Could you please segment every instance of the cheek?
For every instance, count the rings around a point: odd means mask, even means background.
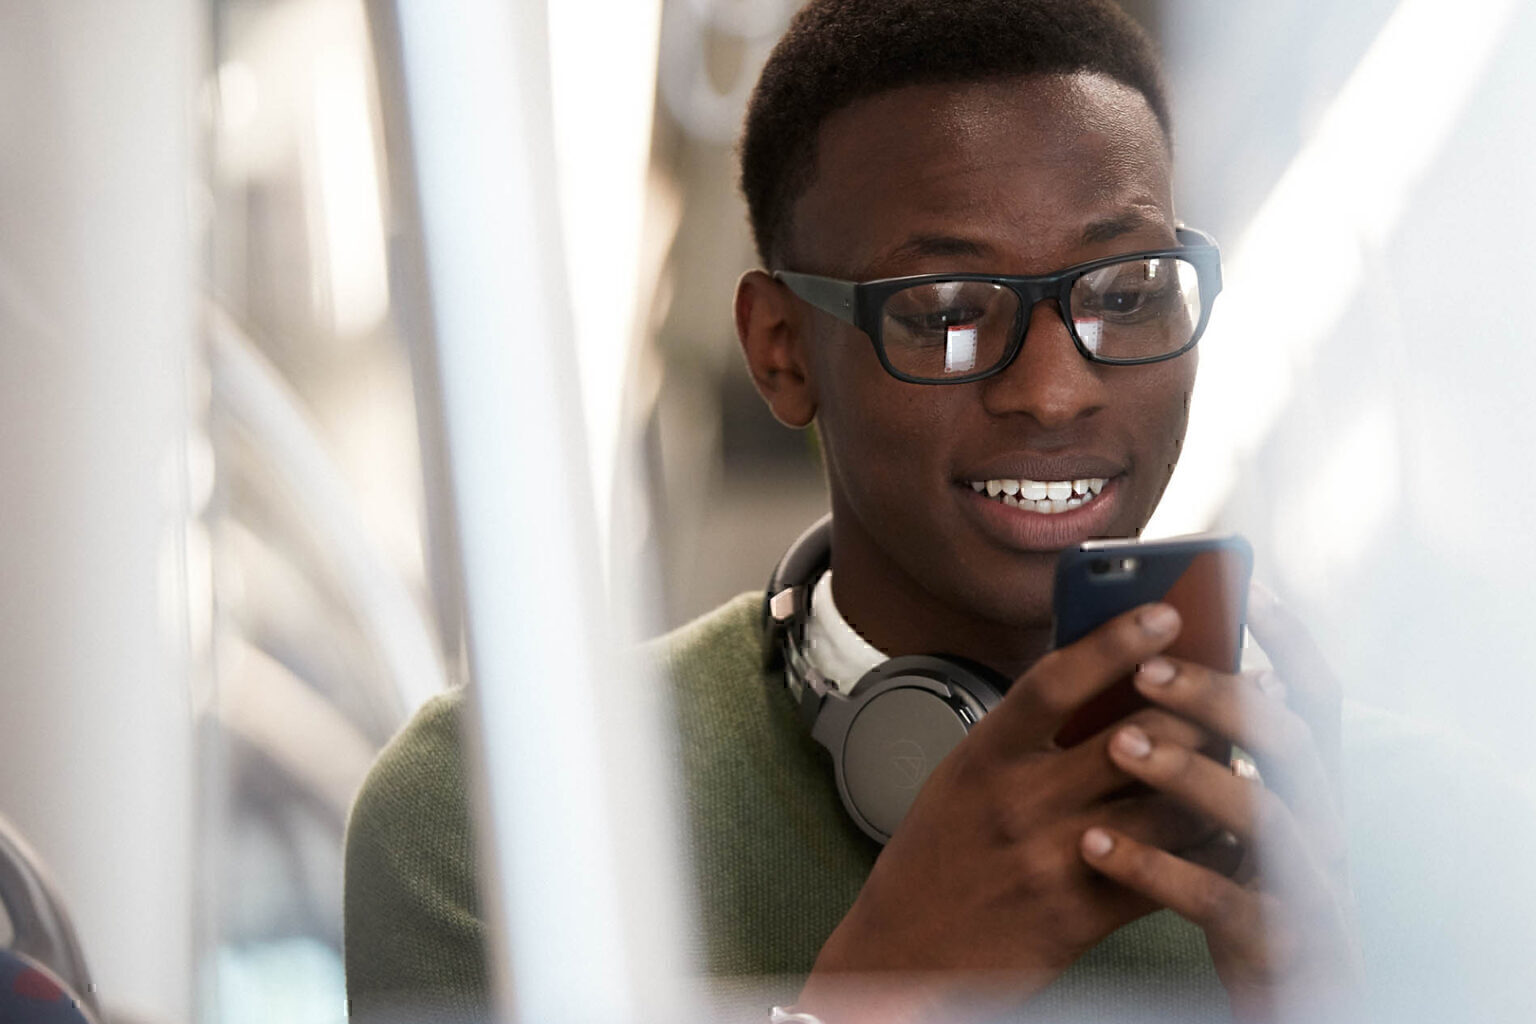
[[[861,493],[890,495],[913,488],[918,480],[931,476],[942,463],[947,403],[945,389],[908,385],[888,375],[880,365],[868,340],[861,333],[850,331],[845,336],[824,332],[817,336],[812,364],[819,398],[818,425],[832,478],[852,499]]]
[[[1145,432],[1146,448],[1142,456],[1151,472],[1146,474],[1152,486],[1150,496],[1151,504],[1155,505],[1169,482],[1181,453],[1188,422],[1194,377],[1194,365],[1186,366],[1174,365],[1168,373],[1144,394],[1141,414],[1138,418]]]

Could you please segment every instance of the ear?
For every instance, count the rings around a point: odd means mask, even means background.
[[[804,320],[793,296],[783,284],[764,271],[755,270],[745,273],[736,286],[734,311],[737,333],[754,383],[776,419],[789,427],[802,428],[810,424],[816,414],[817,400],[807,358],[807,340],[803,330]]]

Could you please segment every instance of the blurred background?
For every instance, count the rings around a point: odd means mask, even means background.
[[[373,756],[426,697],[466,677],[465,612],[418,186],[399,13],[414,0],[164,0],[155,4],[2,2],[0,14],[0,517],[0,813],[28,842],[69,908],[108,1020],[341,1022],[340,848],[349,803]],[[1536,782],[1518,749],[1536,710],[1536,550],[1523,537],[1536,508],[1533,350],[1519,290],[1536,264],[1534,6],[1509,0],[1125,1],[1164,47],[1175,106],[1179,214],[1224,244],[1227,285],[1206,338],[1186,458],[1151,533],[1239,528],[1255,543],[1259,574],[1311,624],[1352,698],[1459,736],[1510,780]],[[797,5],[791,0],[552,0],[547,13],[550,150],[570,366],[579,388],[590,494],[605,577],[645,576],[647,598],[621,615],[654,633],[759,587],[788,542],[826,508],[813,438],[773,422],[743,372],[728,307],[735,279],[756,262],[735,180],[734,140],[755,73]]]

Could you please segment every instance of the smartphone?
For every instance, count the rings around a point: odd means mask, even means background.
[[[1252,556],[1252,548],[1242,536],[1201,534],[1156,541],[1094,540],[1062,552],[1058,560],[1054,587],[1054,646],[1060,647],[1077,641],[1103,623],[1144,603],[1162,601],[1176,607],[1182,620],[1181,632],[1165,653],[1231,674],[1240,666]],[[1065,747],[1081,742],[1150,703],[1135,689],[1129,674],[1081,708],[1056,735],[1056,744]],[[1223,751],[1209,751],[1220,760]]]

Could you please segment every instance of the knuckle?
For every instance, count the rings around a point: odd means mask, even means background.
[[[1016,863],[1018,880],[1023,887],[1032,892],[1060,892],[1065,886],[1068,875],[1077,869],[1079,860],[1075,847],[1069,849],[1069,844],[1060,837],[1037,837],[1020,844]]]
[[[1036,817],[1020,807],[995,799],[988,801],[983,811],[982,830],[1000,846],[1027,850],[1032,834],[1037,826]],[[1026,859],[1028,854],[1021,853]]]
[[[1197,918],[1207,922],[1230,921],[1235,917],[1238,909],[1236,905],[1236,893],[1232,887],[1213,877],[1203,877],[1196,883],[1196,888],[1192,900]]]
[[[1170,689],[1183,695],[1187,698],[1202,698],[1212,690],[1212,671],[1205,666],[1193,662],[1171,659],[1176,671],[1175,675],[1168,685]]]
[[[1111,856],[1117,866],[1117,872],[1128,880],[1143,883],[1150,881],[1155,874],[1151,850],[1137,842],[1129,841],[1122,837],[1116,844]]]
[[[1148,759],[1148,774],[1161,781],[1167,782],[1189,778],[1195,764],[1193,752],[1183,746],[1175,744],[1162,744],[1157,751],[1158,756]]]
[[[985,795],[982,812],[982,828],[1000,843],[1007,846],[1029,847],[1035,840],[1041,828],[1044,815],[1039,801],[1029,795],[1037,788],[1023,771],[996,772],[986,778],[976,780],[976,784]]]
[[[1095,652],[1105,660],[1126,663],[1127,667],[1151,648],[1146,630],[1138,622],[1138,611],[1120,616],[1092,634]]]
[[[1074,706],[1072,681],[1074,674],[1071,670],[1069,658],[1064,650],[1056,650],[1048,653],[1040,659],[1025,678],[1034,703],[1046,712],[1063,713],[1071,710]]]

